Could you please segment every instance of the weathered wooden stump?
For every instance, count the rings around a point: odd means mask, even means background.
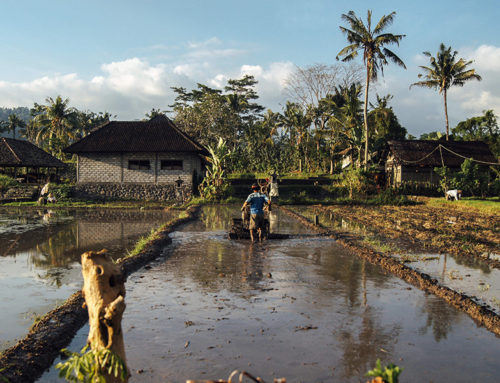
[[[89,251],[81,255],[82,271],[84,279],[83,293],[89,316],[89,331],[88,342],[92,350],[96,351],[106,348],[118,355],[125,364],[126,360],[121,321],[126,306],[124,300],[125,295],[124,278],[119,267],[114,263],[105,250],[97,252]],[[119,377],[109,375],[105,377],[107,383],[124,382]]]

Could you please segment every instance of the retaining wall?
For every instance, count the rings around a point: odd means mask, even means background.
[[[184,201],[190,198],[192,194],[191,185],[183,185],[179,188],[172,184],[159,184],[133,183],[80,183],[74,186],[74,196],[83,199],[114,199],[137,200],[162,201]]]

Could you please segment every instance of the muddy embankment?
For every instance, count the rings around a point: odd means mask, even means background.
[[[440,285],[437,280],[424,273],[419,272],[407,266],[393,257],[384,254],[367,248],[357,242],[357,238],[341,233],[337,233],[315,224],[303,216],[287,208],[281,207],[282,211],[291,216],[297,219],[305,225],[316,230],[318,232],[336,239],[337,242],[373,264],[379,265],[386,270],[397,276],[405,281],[422,290],[433,294],[443,299],[456,308],[466,313],[479,324],[484,326],[489,330],[497,335],[500,335],[500,318],[497,314],[485,307],[477,303],[470,297],[462,293],[457,292],[447,287]]]
[[[26,337],[10,348],[0,354],[0,378],[6,378],[11,383],[26,383],[36,381],[46,369],[50,367],[62,348],[67,347],[76,333],[88,321],[88,314],[86,309],[82,308],[84,301],[81,291],[77,291],[64,304],[49,312],[38,322],[32,328]],[[132,257],[119,260],[124,276],[128,276],[159,256],[163,247],[171,242],[168,234],[180,226],[198,217],[199,206],[187,208],[186,217],[175,219],[165,225],[154,240],[150,242],[142,252]]]

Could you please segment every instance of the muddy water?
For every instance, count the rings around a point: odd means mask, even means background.
[[[400,242],[391,244],[396,246],[396,251],[389,251],[393,256],[400,259],[408,266],[429,275],[438,280],[441,285],[446,286],[456,291],[464,293],[471,297],[479,303],[487,306],[500,315],[500,270],[490,266],[485,262],[470,256],[462,256],[450,254],[441,254],[429,253],[423,248],[413,246],[405,248],[405,244]],[[295,207],[294,210],[312,220],[317,214],[320,222],[324,227],[349,231],[360,235],[379,245],[384,245],[384,238],[377,233],[373,233],[365,226],[351,222],[338,215],[315,211],[309,207]]]
[[[499,369],[497,359],[500,348],[500,340],[439,299],[418,290],[349,253],[329,239],[311,237],[253,244],[246,241],[230,241],[225,236],[231,216],[238,216],[237,209],[207,208],[199,222],[188,225],[172,235],[174,243],[165,249],[165,256],[154,263],[150,269],[133,274],[127,282],[127,307],[123,321],[128,363],[133,375],[130,382],[183,382],[187,379],[225,379],[233,369],[246,370],[269,381],[273,377],[284,377],[293,382],[365,382],[364,373],[373,367],[377,358],[403,366],[402,382],[426,381],[485,382],[498,380]],[[300,226],[277,212],[281,231],[299,232]],[[88,328],[82,328],[69,349],[79,350],[84,344]],[[50,371],[39,381],[52,382],[56,372]]]
[[[81,253],[88,250],[108,249],[114,257],[121,257],[131,248],[139,236],[146,234],[154,227],[169,220],[173,214],[155,211],[103,210],[96,211],[86,210],[39,210],[16,208],[1,208],[0,216],[0,352],[25,334],[36,318],[50,310],[59,302],[63,302],[73,293],[81,288],[82,280],[79,261]]]

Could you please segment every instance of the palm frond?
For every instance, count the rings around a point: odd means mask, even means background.
[[[384,48],[383,51],[384,55],[388,57],[391,61],[397,65],[406,69],[406,67],[404,63],[395,53],[390,50],[386,48]]]
[[[394,11],[389,14],[390,15],[385,15],[381,17],[381,18],[373,31],[374,34],[378,34],[387,27],[391,25],[393,23],[396,12]]]

